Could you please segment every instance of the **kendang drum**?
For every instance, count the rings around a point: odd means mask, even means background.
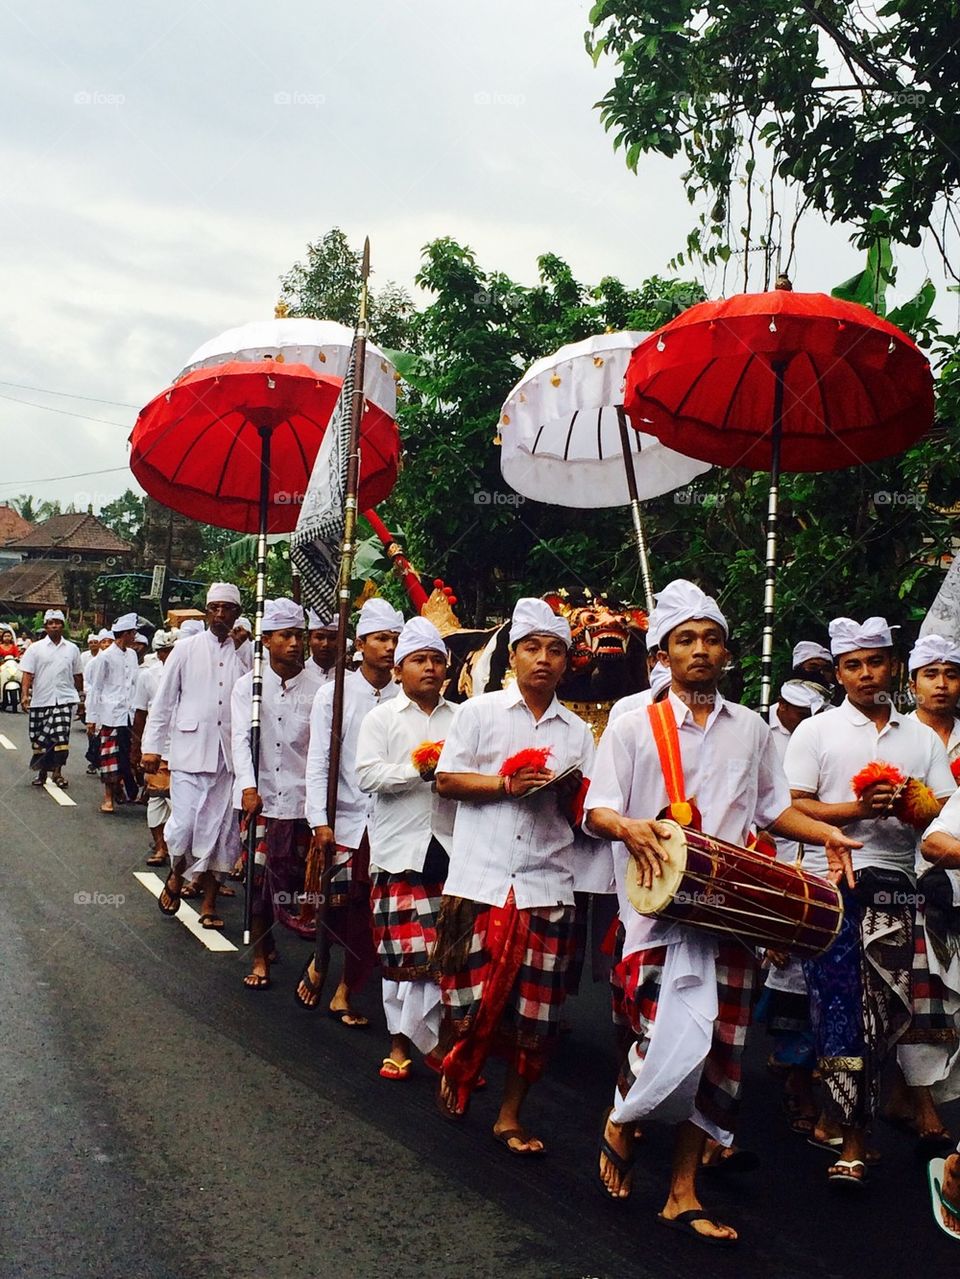
[[[831,946],[839,931],[844,910],[838,887],[797,867],[668,821],[661,822],[671,830],[661,841],[669,854],[661,875],[648,890],[640,884],[637,863],[630,857],[625,888],[630,902],[639,913],[674,921],[702,930],[804,957],[819,956]]]

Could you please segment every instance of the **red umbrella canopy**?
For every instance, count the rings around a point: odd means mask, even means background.
[[[770,470],[778,366],[784,380],[780,467],[794,472],[830,470],[877,460],[902,452],[928,429],[934,418],[933,380],[929,362],[909,336],[865,307],[824,295],[780,290],[697,304],[637,346],[626,373],[625,405],[634,428],[654,435],[671,449],[717,465]]]
[[[304,364],[282,364],[268,360],[259,362],[233,361],[191,372],[154,398],[141,412],[131,435],[131,470],[144,489],[163,504],[196,520],[245,533],[258,532],[262,445],[261,429],[270,435],[268,533],[293,531],[320,445],[340,393],[341,379],[315,372]],[[388,497],[397,476],[399,438],[394,420],[368,401],[361,423],[361,467],[359,495],[362,510]]]

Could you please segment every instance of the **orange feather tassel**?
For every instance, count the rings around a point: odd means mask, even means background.
[[[499,771],[500,775],[506,777],[512,776],[524,768],[532,768],[539,771],[545,769],[549,758],[552,753],[552,747],[543,748],[527,748],[518,752],[504,761]]]

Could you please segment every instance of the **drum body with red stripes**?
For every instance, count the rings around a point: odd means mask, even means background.
[[[660,917],[726,937],[737,937],[746,944],[783,950],[803,958],[823,954],[835,940],[841,924],[843,909],[839,890],[825,880],[795,866],[667,821],[671,834],[664,840],[669,858],[651,889],[641,887],[634,859],[630,859],[627,876],[627,894],[634,908],[644,915]]]

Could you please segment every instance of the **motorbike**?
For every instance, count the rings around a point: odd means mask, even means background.
[[[0,661],[0,711],[17,713],[20,708],[21,689],[22,675],[18,659],[11,656]]]

